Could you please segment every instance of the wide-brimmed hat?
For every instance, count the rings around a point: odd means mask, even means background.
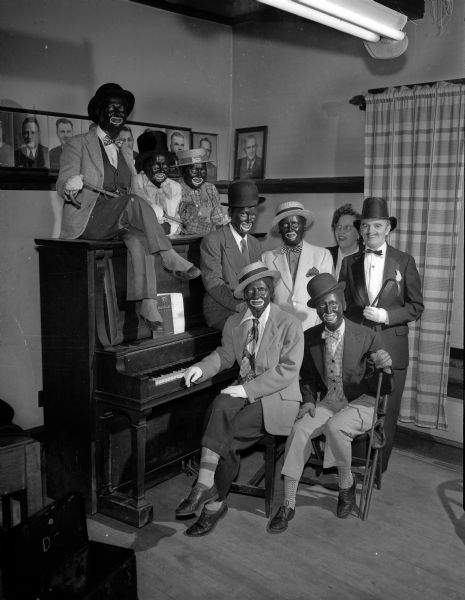
[[[382,219],[389,220],[391,224],[391,231],[394,231],[397,225],[397,218],[389,215],[386,199],[379,197],[368,197],[364,201],[360,220],[354,220],[354,225],[358,230],[360,227],[361,220],[372,219]]]
[[[313,277],[307,284],[307,289],[310,299],[307,303],[308,306],[312,308],[316,308],[318,301],[324,296],[330,293],[337,292],[343,292],[345,288],[345,282],[338,282],[333,275],[326,273],[322,273]]]
[[[243,291],[247,285],[259,279],[262,279],[266,277],[272,277],[275,284],[281,276],[279,272],[275,270],[270,270],[262,261],[256,261],[246,266],[240,271],[238,279],[238,286],[234,289],[234,294],[237,298],[241,297]]]
[[[135,167],[138,172],[142,170],[146,158],[162,155],[166,157],[169,165],[174,164],[176,158],[176,154],[168,150],[167,145],[167,136],[165,132],[157,130],[143,132],[137,139],[137,144],[139,153],[135,160]]]
[[[227,206],[233,208],[253,207],[264,202],[266,199],[263,197],[259,197],[258,192],[258,188],[254,182],[249,180],[239,180],[241,181],[236,181],[230,184],[228,188],[228,203],[220,203],[224,206]]]
[[[135,98],[132,93],[122,88],[119,84],[113,83],[106,83],[99,87],[95,94],[88,103],[88,115],[91,120],[96,123],[98,122],[97,110],[109,97],[116,96],[122,98],[126,106],[128,115],[132,112],[135,102]]]
[[[178,166],[187,166],[210,162],[212,161],[208,158],[207,159],[208,151],[203,148],[194,148],[196,149],[181,150],[176,153]]]
[[[280,221],[287,217],[296,216],[303,216],[306,220],[306,227],[310,226],[314,219],[313,213],[310,211],[304,208],[303,204],[297,201],[287,201],[279,204],[276,210],[275,216],[272,221],[271,225],[271,229],[278,225]]]

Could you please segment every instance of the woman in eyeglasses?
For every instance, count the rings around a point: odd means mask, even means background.
[[[356,212],[351,204],[344,204],[334,212],[331,225],[337,244],[336,246],[332,246],[327,248],[331,253],[334,263],[336,280],[338,280],[343,258],[347,256],[363,250],[364,246],[358,230],[354,226],[354,221],[360,218],[360,214]]]

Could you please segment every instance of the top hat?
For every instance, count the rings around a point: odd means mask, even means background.
[[[255,183],[249,180],[239,180],[231,183],[228,188],[228,203],[220,203],[224,206],[227,206],[231,208],[250,207],[254,207],[266,200],[264,197],[258,197],[258,189]]]
[[[374,219],[381,220],[379,219],[389,220],[391,224],[391,231],[394,231],[397,225],[397,218],[395,217],[389,216],[388,212],[387,203],[385,199],[378,197],[368,197],[364,201],[360,220],[354,220],[354,225],[358,230],[360,227],[361,220]]]
[[[97,110],[102,104],[105,101],[110,97],[115,96],[122,98],[126,106],[128,115],[132,112],[135,102],[134,94],[122,88],[119,84],[113,83],[106,83],[99,87],[95,94],[88,103],[88,115],[91,120],[96,123],[98,122]]]
[[[183,150],[177,151],[177,166],[186,166],[195,165],[207,162],[211,162],[211,160],[207,158],[208,151],[203,148],[194,148],[196,149]]]
[[[335,293],[342,292],[345,288],[345,282],[338,282],[335,277],[328,273],[322,273],[313,277],[307,284],[307,289],[310,299],[307,303],[308,306],[315,309],[319,300],[326,295],[330,293]]]
[[[270,270],[262,261],[256,261],[244,267],[240,272],[238,278],[238,285],[234,291],[234,296],[239,298],[246,286],[255,281],[267,277],[272,277],[275,284],[281,276],[279,272],[275,270]]]
[[[139,153],[135,160],[135,168],[139,173],[143,168],[145,159],[149,157],[155,157],[161,155],[165,156],[168,160],[168,164],[174,164],[176,156],[175,153],[169,151],[167,147],[167,136],[165,132],[157,130],[143,132],[137,139],[137,144]]]
[[[306,220],[306,227],[310,226],[314,219],[313,213],[310,211],[304,208],[303,204],[297,201],[287,201],[279,204],[276,210],[276,214],[272,221],[271,225],[271,229],[277,225],[280,221],[287,217],[294,216],[303,216]]]

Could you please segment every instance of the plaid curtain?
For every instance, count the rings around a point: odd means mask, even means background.
[[[425,310],[419,322],[409,324],[410,364],[400,412],[400,420],[429,428],[446,429],[445,406],[446,401],[450,345],[450,330],[454,288],[456,256],[463,195],[464,171],[464,124],[465,86],[441,82],[432,86],[392,89],[380,94],[366,96],[365,163],[365,196],[381,196],[387,199],[391,215],[398,217],[398,228],[391,234],[390,244],[414,256],[423,284]]]

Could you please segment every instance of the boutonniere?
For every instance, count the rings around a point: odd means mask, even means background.
[[[396,281],[398,285],[402,279],[402,277],[400,272],[397,268],[395,271],[395,281]]]
[[[311,277],[315,276],[319,274],[319,270],[315,267],[313,267],[307,271],[306,276],[307,277]]]

